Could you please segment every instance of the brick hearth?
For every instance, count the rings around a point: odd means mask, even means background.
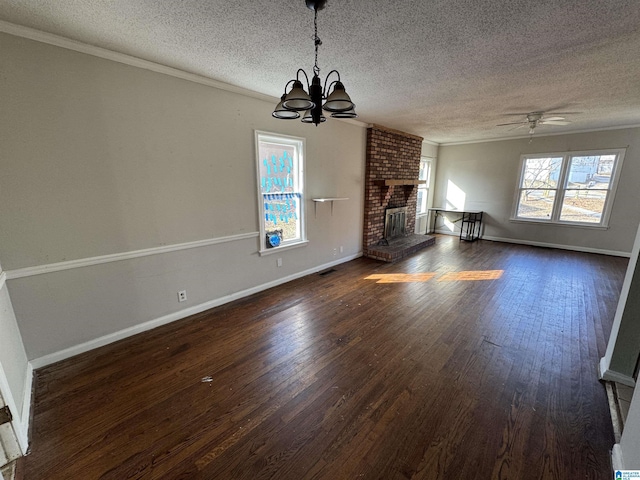
[[[370,246],[367,250],[367,257],[392,263],[410,255],[424,248],[435,244],[435,237],[427,235],[417,234],[412,234],[407,236],[393,240],[388,246]]]

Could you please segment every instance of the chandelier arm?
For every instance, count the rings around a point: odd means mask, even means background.
[[[332,73],[334,73],[337,75],[338,79],[333,81],[329,83],[329,90],[333,84],[341,81],[339,72],[338,71],[334,69],[326,76],[323,90],[323,94],[325,97],[328,96],[327,83]]]
[[[305,70],[301,68],[297,70],[296,79],[299,80],[300,78],[300,73],[301,71],[304,75],[306,80],[307,88],[307,92],[310,88],[310,84],[308,76],[305,71]]]
[[[297,80],[295,79],[290,79],[285,86],[284,90],[285,96],[287,93],[287,88]]]

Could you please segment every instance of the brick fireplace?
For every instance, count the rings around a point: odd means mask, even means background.
[[[367,134],[363,246],[365,256],[389,262],[401,259],[435,242],[435,237],[412,234],[415,230],[418,179],[423,138],[377,125],[368,127]],[[405,207],[406,234],[390,239],[385,239],[385,218],[389,209],[395,209]]]

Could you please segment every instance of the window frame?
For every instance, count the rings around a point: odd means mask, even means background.
[[[608,229],[611,213],[623,164],[626,148],[617,149],[606,149],[545,153],[525,154],[520,155],[520,165],[510,221],[518,222],[599,229]],[[577,189],[568,187],[568,182],[572,158],[588,156],[605,156],[612,155],[616,156],[599,223],[561,220],[561,216],[566,192]],[[519,217],[518,212],[523,191],[532,189],[523,187],[527,159],[561,158],[559,175],[556,188],[545,188],[555,193],[550,218],[535,218]]]
[[[418,184],[418,189],[416,195],[416,216],[419,217],[428,215],[429,203],[429,197],[431,190],[431,184],[433,165],[433,157],[421,156],[420,161],[420,167],[423,163],[428,165],[427,176],[426,181],[428,182],[424,184]],[[420,210],[420,205],[418,201],[420,191],[425,191],[425,210],[423,211]],[[418,177],[419,180],[423,180],[421,179]]]
[[[259,217],[259,230],[260,232],[259,255],[268,255],[288,249],[302,246],[308,243],[306,232],[306,213],[305,190],[306,181],[304,163],[306,156],[306,139],[301,137],[297,137],[276,133],[254,130],[255,143],[256,187]],[[284,240],[279,246],[268,248],[266,244],[266,234],[264,196],[261,185],[261,175],[260,142],[266,142],[295,147],[295,163],[297,171],[294,173],[296,180],[296,187],[295,192],[299,197],[299,213],[298,218],[300,234],[298,238],[290,240]]]

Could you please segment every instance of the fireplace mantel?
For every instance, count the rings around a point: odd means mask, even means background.
[[[426,184],[426,180],[420,180],[400,179],[385,179],[384,182],[384,186],[413,186],[422,184]]]
[[[380,193],[381,195],[380,200],[383,205],[393,195],[395,186],[401,187],[404,197],[405,203],[407,202],[411,194],[416,186],[422,184],[426,184],[426,180],[398,179],[386,179],[382,180],[377,180],[373,182],[381,188]]]

